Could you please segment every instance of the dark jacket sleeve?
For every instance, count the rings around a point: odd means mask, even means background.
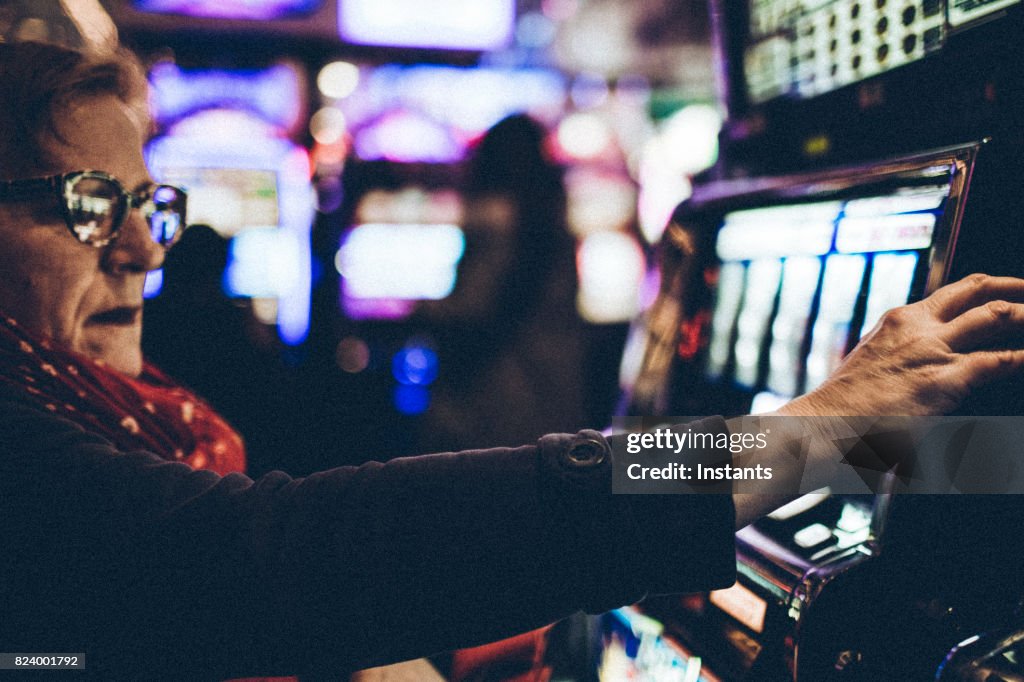
[[[173,671],[182,679],[352,669],[488,641],[552,621],[581,608],[596,612],[641,599],[646,593],[701,590],[729,585],[734,580],[733,509],[729,495],[624,496],[610,494],[610,451],[597,432],[543,437],[535,446],[425,456],[330,470],[297,480],[276,471],[255,481],[239,474],[221,477],[142,452],[119,452],[108,442],[48,413],[12,401],[0,403],[0,572],[0,651],[86,652],[88,669],[114,678],[156,679],[157,671]],[[701,429],[725,430],[717,418],[700,423]]]

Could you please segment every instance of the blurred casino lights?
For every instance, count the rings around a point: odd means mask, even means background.
[[[693,175],[702,171],[714,164],[718,155],[718,134],[723,122],[721,114],[715,106],[708,104],[690,104],[672,115],[664,124],[661,135],[664,146],[670,153],[666,160],[670,161],[672,167],[685,174]]]
[[[340,341],[336,348],[335,357],[338,367],[348,373],[355,374],[363,371],[368,368],[371,358],[371,353],[368,345],[364,339],[354,336],[347,336]]]
[[[639,194],[637,207],[639,226],[646,241],[651,244],[657,243],[666,228],[676,206],[692,194],[692,184],[685,174],[673,169],[673,165],[667,157],[672,154],[659,138],[654,138],[645,144],[640,155],[638,171]]]
[[[632,222],[636,213],[636,189],[633,183],[624,173],[600,168],[576,167],[566,175],[568,199],[568,218],[570,229],[578,238],[594,233],[627,229]]]
[[[357,155],[362,159],[404,162],[448,163],[460,160],[463,155],[463,147],[451,135],[449,130],[438,122],[417,112],[404,110],[395,110],[385,114],[358,132],[354,145]]]
[[[289,345],[297,345],[307,337],[310,321],[311,273],[310,233],[314,211],[314,196],[309,182],[310,160],[307,151],[281,135],[281,129],[251,109],[211,108],[188,114],[166,126],[165,133],[153,139],[145,148],[147,164],[156,179],[185,187],[190,192],[189,221],[206,223],[233,241],[225,286],[230,295],[261,298],[272,297],[275,316],[267,321],[276,325],[280,339]],[[265,303],[262,310],[270,310],[271,304]]]
[[[526,12],[520,16],[516,24],[515,33],[516,42],[523,47],[537,49],[545,47],[553,41],[557,33],[557,27],[556,23],[540,12]]]
[[[428,409],[430,402],[430,394],[429,389],[419,386],[399,384],[394,388],[393,397],[393,402],[397,411],[404,415],[411,416],[422,414]]]
[[[392,372],[394,377],[400,384],[412,386],[429,386],[438,376],[438,358],[436,353],[428,346],[416,343],[411,343],[395,354],[392,364]]]
[[[392,357],[392,374],[397,383],[393,395],[393,401],[396,408],[400,413],[411,416],[425,412],[430,403],[430,393],[428,388],[438,377],[439,363],[437,354],[429,344],[417,339],[412,339]]]
[[[578,112],[566,116],[558,126],[557,135],[557,140],[562,150],[571,157],[580,160],[593,158],[600,155],[609,148],[613,140],[611,131],[607,123],[597,114],[585,112]]]
[[[609,99],[610,91],[607,82],[603,76],[599,74],[585,72],[578,75],[572,82],[569,93],[573,104],[579,109],[593,109],[603,104]]]
[[[343,113],[335,107],[325,107],[318,110],[311,118],[309,126],[311,135],[317,143],[328,146],[337,144],[343,139],[347,131],[347,122]]]
[[[132,4],[140,10],[148,12],[185,15],[196,17],[255,20],[268,20],[306,13],[316,9],[323,0],[132,0]]]
[[[541,6],[543,14],[553,21],[560,22],[568,20],[579,10],[580,0],[543,0]]]
[[[184,69],[170,61],[160,61],[151,68],[149,78],[152,87],[150,97],[154,118],[161,122],[185,121],[188,116],[210,109],[230,109],[244,111],[267,124],[284,130],[294,130],[299,126],[304,114],[301,82],[304,77],[293,65],[284,63],[261,69]],[[237,135],[236,121],[224,122],[230,134]],[[213,122],[204,120],[204,126]]]
[[[577,264],[579,280],[577,307],[581,317],[593,323],[604,324],[628,321],[638,313],[641,285],[645,276],[646,265],[642,249],[634,238],[622,232],[600,232],[587,236],[578,247]]]
[[[330,99],[342,99],[352,94],[359,85],[360,79],[359,68],[354,64],[343,61],[335,61],[324,66],[317,75],[317,87],[322,95]]]
[[[342,276],[341,286],[342,310],[352,319],[394,319],[408,316],[415,301],[444,299],[453,290],[456,279],[456,268],[466,246],[461,228],[450,224],[426,224],[404,223],[380,224],[368,223],[358,225],[348,232],[335,256],[335,267]]]
[[[437,3],[418,0],[125,0],[137,16],[154,13],[185,32],[205,22],[215,35],[240,36],[247,31],[281,27],[282,41],[232,58],[230,45],[204,62],[202,51],[179,44],[157,54],[150,75],[157,132],[145,153],[155,179],[186,185],[190,193],[189,222],[207,223],[232,242],[224,289],[230,296],[251,297],[254,312],[289,345],[303,343],[317,314],[312,288],[329,281],[331,314],[345,318],[332,358],[339,372],[356,374],[386,363],[421,302],[443,299],[453,291],[465,248],[462,181],[474,145],[498,120],[525,112],[547,127],[549,152],[565,169],[567,223],[577,246],[578,311],[589,323],[618,325],[637,314],[648,265],[641,241],[656,244],[675,206],[690,194],[690,177],[715,163],[721,116],[703,94],[666,92],[665,75],[635,59],[642,49],[633,30],[638,5],[580,0],[445,0]],[[437,353],[425,342],[407,342],[392,358],[395,410],[410,416],[426,411],[438,369]],[[352,189],[350,170],[365,162],[395,169],[419,166],[450,169],[445,185],[418,182]],[[97,0],[60,0],[69,12],[88,18]],[[317,37],[333,43],[334,51],[312,53],[295,40]],[[162,272],[147,276],[146,296],[159,294]],[[109,41],[109,27],[97,21],[91,41]],[[692,102],[669,117],[657,102]],[[314,255],[313,226],[330,236]],[[328,18],[328,33],[305,34]],[[380,361],[376,348],[387,337]]]
[[[512,35],[515,18],[515,0],[446,0],[442,2],[423,2],[419,0],[346,0],[338,5],[339,34],[347,40],[358,44],[462,50],[485,50],[501,48],[506,45]]]

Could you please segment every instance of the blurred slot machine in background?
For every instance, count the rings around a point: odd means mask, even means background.
[[[1019,53],[1020,7],[1014,3],[866,2],[797,3],[724,1],[718,4],[722,86],[729,115],[722,132],[722,160],[677,210],[664,237],[659,296],[645,312],[627,350],[626,412],[639,415],[737,414],[767,412],[819,385],[889,308],[920,299],[943,284],[975,271],[1020,275],[1022,201],[1018,187],[1022,176],[1021,73],[1004,63]],[[641,610],[689,655],[686,673],[730,680],[838,680],[933,679],[947,651],[955,651],[943,674],[969,680],[970,652],[991,666],[999,650],[1006,671],[1020,672],[1013,635],[1021,626],[1020,540],[1004,528],[1021,520],[1021,504],[1011,496],[849,496],[824,491],[804,496],[737,534],[737,586],[698,597],[647,600]],[[969,414],[1022,414],[1019,382],[1005,382],[980,392],[962,409]],[[986,650],[957,643],[990,629],[1009,634]],[[957,492],[974,492],[967,481]]]
[[[333,260],[337,281],[336,299],[340,316],[336,362],[345,373],[379,375],[380,389],[391,394],[392,409],[411,418],[424,412],[430,404],[430,386],[438,376],[439,364],[435,343],[416,312],[421,303],[446,298],[456,286],[457,268],[466,247],[461,227],[463,208],[458,188],[458,167],[453,164],[376,161],[352,162],[347,171],[345,184],[347,227],[341,234]]]
[[[342,462],[330,458],[343,439],[344,450],[379,459],[433,447],[412,437],[430,406],[434,376],[456,383],[445,367],[471,374],[457,355],[435,365],[437,320],[425,324],[420,313],[458,289],[458,269],[466,264],[464,180],[471,150],[489,128],[511,114],[526,113],[544,126],[546,153],[565,171],[566,217],[553,220],[578,248],[576,262],[563,265],[565,290],[576,296],[574,321],[585,324],[587,368],[587,419],[558,425],[561,431],[606,420],[616,397],[615,376],[624,328],[638,309],[648,271],[646,245],[636,223],[660,225],[682,195],[672,183],[681,173],[652,163],[640,174],[633,163],[651,130],[652,81],[640,70],[560,69],[559,41],[600,53],[586,38],[588,9],[575,3],[456,0],[427,4],[409,0],[254,0],[243,2],[180,2],[176,0],[103,0],[122,37],[151,63],[159,132],[146,154],[155,176],[190,187],[193,222],[207,223],[233,243],[223,290],[273,332],[298,394],[287,415],[313,422],[302,447],[320,467]],[[712,156],[719,116],[707,103],[710,83],[678,100],[670,88],[658,116],[683,108],[699,130],[688,156]],[[367,424],[384,419],[379,432],[390,436],[375,440]],[[148,287],[154,301],[161,299],[157,274]],[[249,441],[266,441],[270,427]],[[309,187],[316,195],[310,212]]]
[[[478,64],[482,53],[510,46],[518,13],[514,0],[439,3],[290,0],[185,3],[166,0],[129,0],[108,3],[112,17],[139,50],[155,59],[150,74],[158,134],[147,147],[146,160],[155,178],[185,186],[190,191],[190,223],[208,224],[231,244],[221,289],[283,343],[280,390],[289,400],[252,392],[253,403],[278,405],[234,420],[258,423],[249,444],[266,445],[267,459],[296,472],[417,451],[416,420],[431,404],[430,386],[441,371],[435,341],[417,311],[422,304],[443,299],[453,290],[463,250],[462,169],[471,146],[490,126],[511,113],[527,112],[550,127],[562,114],[567,90],[563,75],[532,60],[492,66]],[[159,309],[162,272],[148,280],[147,294]],[[285,443],[277,431],[302,432],[301,443]],[[272,343],[249,330],[252,340],[274,352]],[[151,348],[160,347],[157,325],[151,325]],[[290,460],[274,452],[303,452]]]
[[[349,152],[337,186],[321,182],[321,207],[330,209],[323,258],[334,266],[322,283],[326,297],[336,301],[333,311],[326,311],[321,330],[333,330],[337,366],[347,374],[378,377],[377,386],[390,395],[390,411],[408,433],[415,432],[415,419],[431,406],[431,385],[445,369],[440,366],[436,336],[437,324],[422,309],[423,303],[445,300],[457,286],[458,268],[465,252],[464,219],[464,166],[473,143],[490,127],[511,113],[527,111],[546,121],[559,113],[565,87],[558,73],[541,69],[469,68],[451,66],[386,64],[362,69],[358,77],[361,86],[342,100],[326,103],[313,117],[343,119]]]
[[[145,156],[152,174],[161,181],[181,185],[189,191],[189,223],[208,225],[232,243],[223,286],[228,295],[253,299],[253,312],[262,323],[275,326],[283,343],[299,345],[308,335],[311,279],[310,234],[314,213],[309,156],[305,148],[291,141],[288,133],[301,125],[305,107],[302,97],[301,74],[293,67],[278,65],[262,70],[183,70],[167,62],[151,68],[154,117],[163,132],[148,143]],[[152,297],[159,294],[157,275],[153,276],[148,291]]]

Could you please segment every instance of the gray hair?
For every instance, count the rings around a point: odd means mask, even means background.
[[[112,54],[93,54],[45,43],[33,42],[0,43],[0,178],[11,179],[52,172],[53,161],[48,157],[45,141],[49,139],[64,141],[59,124],[58,114],[89,98],[105,95],[112,95],[144,112],[146,83],[140,61],[124,48]]]

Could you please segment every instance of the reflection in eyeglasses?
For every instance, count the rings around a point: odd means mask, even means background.
[[[107,198],[80,194],[76,194],[71,196],[70,207],[73,211],[80,212],[84,214],[91,214],[97,217],[102,217],[110,214],[112,202]]]
[[[111,221],[112,203],[108,198],[92,196],[81,194],[73,194],[69,199],[69,207],[73,222],[73,230],[81,241],[87,241],[103,238]]]
[[[179,213],[172,209],[161,209],[153,212],[149,217],[149,223],[152,237],[154,241],[160,244],[169,244],[174,241],[181,227],[181,217]]]

